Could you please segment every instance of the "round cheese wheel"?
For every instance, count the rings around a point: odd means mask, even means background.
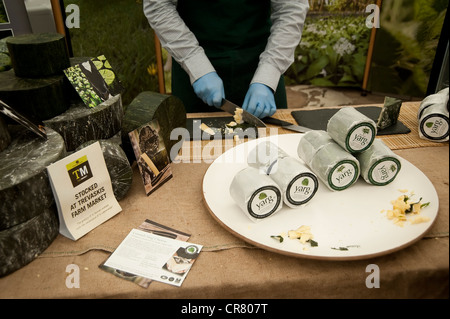
[[[449,102],[449,87],[434,94],[426,97],[421,103],[418,114],[419,126],[419,134],[420,138],[436,142],[445,142],[449,140],[449,129],[450,125],[449,120],[449,112],[448,108]]]
[[[59,223],[56,205],[47,208],[42,207],[40,214],[25,222],[8,229],[0,231],[0,277],[5,276],[23,267],[31,262],[46,249],[47,249],[58,235],[59,231]]]
[[[6,42],[15,74],[19,77],[30,78],[38,78],[61,74],[64,69],[70,67],[70,63],[68,51],[66,45],[65,37],[58,33],[40,33],[36,34],[25,34],[7,38]]]
[[[303,136],[298,145],[298,155],[311,169],[328,188],[333,191],[342,191],[350,187],[356,182],[360,175],[360,165],[357,159],[330,138],[327,132],[323,131],[310,131]]]
[[[125,153],[118,143],[107,140],[99,140],[100,145],[103,153],[108,172],[110,176],[114,194],[117,200],[119,201],[125,197],[132,185],[133,173],[131,166]],[[80,146],[77,151],[98,141],[93,140],[85,143]]]
[[[93,108],[88,108],[81,100],[73,101],[70,108],[64,113],[45,121],[44,124],[61,134],[66,144],[67,151],[73,151],[78,147],[84,143],[93,140],[108,139],[120,132],[123,118],[123,108],[121,95],[117,95],[113,97]]]
[[[54,202],[54,196],[49,181],[46,167],[51,164],[62,158],[66,155],[64,141],[58,133],[50,129],[46,129],[47,135],[47,141],[28,130],[20,128],[8,148],[0,153],[0,230],[7,229],[24,222],[40,214],[44,208],[50,207]]]
[[[377,134],[377,126],[375,122],[354,108],[352,107],[343,107],[336,114],[331,117],[327,125],[327,131],[331,138],[337,142],[342,147],[350,153],[356,153],[361,152],[369,148],[372,144]]]
[[[161,94],[153,92],[142,92],[132,101],[126,109],[123,120],[122,129],[122,146],[129,160],[132,162],[136,160],[132,146],[129,137],[128,133],[150,122],[157,118],[160,128],[160,133],[163,139],[166,149],[169,154],[173,146],[183,138],[178,135],[177,139],[171,140],[170,136],[172,131],[176,128],[186,128],[186,111],[181,100],[174,96]]]
[[[70,85],[63,75],[59,75],[42,78],[30,79],[32,78],[22,78],[15,76],[13,69],[5,72],[0,72],[0,99],[18,112],[41,121],[49,119],[58,115],[66,111],[70,105],[68,97],[70,93]]]

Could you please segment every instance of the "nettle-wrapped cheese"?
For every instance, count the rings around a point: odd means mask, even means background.
[[[0,115],[0,152],[7,148],[11,142],[11,137],[8,130],[8,126],[2,115]]]
[[[420,105],[418,114],[419,126],[419,134],[420,138],[437,142],[445,142],[449,140],[449,112],[448,108],[449,98],[449,87],[425,98]]]
[[[39,137],[31,131],[20,127],[16,132],[12,131],[15,136],[10,145],[7,149],[0,153],[0,230],[8,229],[29,220],[42,213],[43,209],[51,206],[55,202],[46,167],[66,156],[65,144],[63,138],[56,132],[46,127],[47,139]]]
[[[378,186],[384,186],[389,184],[394,181],[401,169],[401,163],[400,159],[383,141],[376,139],[370,148],[364,152],[355,155],[360,164],[361,171],[361,175],[367,183]]]
[[[327,132],[333,140],[350,153],[356,153],[364,151],[370,147],[374,140],[377,134],[377,126],[375,122],[354,108],[352,107],[343,107],[336,114],[331,117],[327,125]]]
[[[263,173],[258,169],[253,167],[247,167],[236,174],[233,179],[229,189],[230,195],[243,212],[254,222],[260,221],[273,215],[279,211],[282,207],[282,192],[279,186],[267,175]]]
[[[342,191],[350,187],[356,182],[360,175],[360,165],[358,161],[353,155],[346,151],[340,146],[324,131],[310,131],[303,136],[298,145],[298,155],[311,169],[328,188],[333,191]]]
[[[290,156],[275,144],[271,142],[262,142],[255,147],[249,154],[247,161],[249,166],[257,168],[274,180],[281,189],[283,194],[283,201],[288,207],[295,208],[307,204],[314,196],[318,189],[318,180],[316,176],[308,167],[298,160]]]
[[[115,198],[119,201],[125,197],[131,187],[133,178],[133,170],[123,149],[116,142],[108,140],[91,140],[79,146],[76,151],[80,150],[94,143],[99,142],[105,161],[106,166],[110,177]]]

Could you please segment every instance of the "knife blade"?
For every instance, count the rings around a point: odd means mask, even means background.
[[[305,133],[312,130],[312,129],[305,127],[297,125],[295,125],[289,122],[278,119],[271,117],[267,117],[262,120],[267,124],[270,124],[280,126],[281,128],[301,133]]]
[[[243,109],[242,116],[242,120],[247,123],[253,125],[257,127],[266,127],[267,125],[261,120],[259,118],[244,110]],[[225,99],[224,98],[221,108],[224,111],[233,115],[234,115],[237,108],[241,108],[235,104]]]

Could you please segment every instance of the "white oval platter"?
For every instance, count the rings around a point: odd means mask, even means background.
[[[259,143],[269,140],[277,145],[290,155],[298,159],[297,146],[303,134],[288,134],[261,138],[240,144],[222,154],[210,165],[203,179],[203,190],[204,200],[211,215],[228,231],[247,242],[260,248],[286,255],[305,258],[327,260],[351,260],[366,259],[391,253],[412,245],[423,237],[432,226],[438,214],[439,200],[435,188],[429,179],[417,168],[401,157],[402,168],[395,181],[385,186],[377,186],[369,185],[361,178],[348,189],[338,192],[331,191],[321,182],[315,196],[307,205],[294,209],[284,205],[281,211],[259,222],[252,222],[230,197],[229,188],[233,177],[241,170],[247,167],[247,154]],[[391,201],[403,194],[399,190],[408,190],[415,193],[418,199],[423,198],[422,202],[430,202],[429,206],[423,209],[420,215],[428,217],[430,221],[413,225],[408,221],[401,227],[389,220],[383,210],[392,209]],[[289,239],[286,235],[288,231],[296,229],[303,225],[310,226],[314,239],[318,243],[318,247],[311,247],[309,243],[303,244],[296,240]],[[284,241],[280,242],[272,237],[284,234]]]

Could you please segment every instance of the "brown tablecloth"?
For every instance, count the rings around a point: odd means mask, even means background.
[[[321,261],[285,256],[254,247],[233,235],[219,225],[207,210],[203,201],[202,184],[203,177],[210,164],[205,162],[172,164],[173,178],[149,197],[145,195],[138,171],[134,166],[134,178],[131,190],[120,203],[123,211],[75,242],[60,235],[44,253],[29,264],[10,275],[0,279],[0,298],[195,298],[390,298],[449,298],[449,149],[447,143],[434,146],[397,150],[396,152],[426,174],[437,190],[440,202],[438,218],[425,237],[409,247],[390,254],[366,260],[348,261]],[[205,245],[203,250],[181,287],[176,287],[153,281],[149,288],[143,288],[131,282],[119,278],[98,268],[132,229],[140,225],[146,218],[191,234],[190,242]],[[377,264],[380,270],[380,288],[366,288],[366,279],[369,275],[365,268],[370,264]],[[70,272],[66,267],[72,263],[80,267],[80,288],[66,288],[66,278]]]

